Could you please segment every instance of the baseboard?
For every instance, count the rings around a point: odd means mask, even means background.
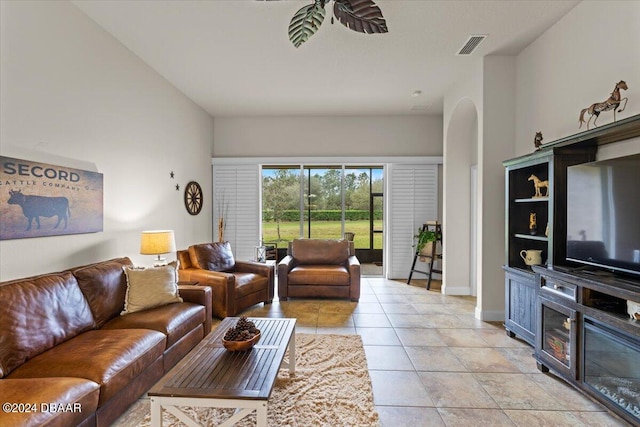
[[[477,305],[475,308],[475,317],[480,320],[489,322],[504,321],[505,317],[504,311],[502,310],[491,311],[487,310],[482,310]]]
[[[471,295],[470,288],[467,286],[459,286],[459,287],[443,285],[441,290],[442,294],[447,295],[455,295],[466,296]]]

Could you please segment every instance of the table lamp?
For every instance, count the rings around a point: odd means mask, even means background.
[[[166,265],[166,259],[159,256],[162,254],[170,253],[176,251],[175,239],[173,230],[151,230],[141,232],[140,254],[147,255],[157,255],[157,258],[154,263],[154,266],[159,266]]]

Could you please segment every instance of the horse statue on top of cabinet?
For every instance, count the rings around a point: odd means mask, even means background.
[[[614,89],[609,98],[603,102],[595,103],[581,111],[579,118],[579,129],[585,123],[584,116],[587,112],[590,116],[587,122],[587,131],[589,128],[589,124],[594,115],[595,117],[594,122],[594,126],[596,126],[596,122],[601,112],[613,110],[614,118],[614,122],[616,121],[616,110],[624,100],[624,104],[617,112],[622,112],[626,107],[628,99],[627,97],[621,98],[620,90],[628,90],[628,87],[625,81],[622,80],[616,84]]]

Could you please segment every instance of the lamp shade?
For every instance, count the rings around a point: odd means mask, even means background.
[[[176,251],[175,239],[173,230],[153,230],[149,231],[144,231],[141,233],[140,254],[147,255],[156,255],[174,252]]]

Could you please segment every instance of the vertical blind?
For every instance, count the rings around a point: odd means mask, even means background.
[[[213,239],[218,240],[218,220],[222,215],[225,223],[224,240],[230,241],[236,260],[252,260],[255,256],[255,247],[260,244],[259,228],[260,224],[260,173],[259,166],[255,164],[246,165],[213,165]]]
[[[437,163],[421,164],[385,164],[386,172],[385,196],[386,200],[385,259],[388,277],[399,279],[408,277],[414,254],[414,236],[425,221],[438,219],[438,167]],[[217,240],[218,228],[218,218],[224,214],[225,228],[224,239],[230,242],[236,258],[240,260],[247,260],[255,258],[255,247],[260,244],[261,237],[259,233],[261,221],[261,177],[260,166],[255,159],[247,159],[257,163],[237,164],[213,164],[213,241]]]
[[[407,278],[415,253],[414,238],[422,224],[429,220],[436,220],[438,211],[438,175],[437,164],[390,164],[388,170],[387,178],[388,182],[386,194],[388,198],[388,227],[386,251],[385,257],[388,261],[387,276],[392,279]]]

